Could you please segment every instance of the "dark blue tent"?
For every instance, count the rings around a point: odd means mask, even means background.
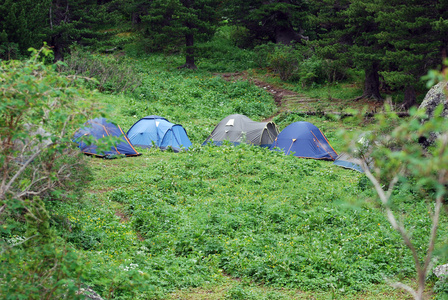
[[[286,155],[294,153],[294,156],[303,158],[307,158],[331,160],[335,160],[337,154],[328,141],[324,134],[314,125],[308,122],[296,122],[289,125],[279,133],[276,139],[270,148],[272,150],[275,148],[279,148],[283,150]]]
[[[176,152],[178,152],[184,149],[188,149],[192,144],[188,137],[184,128],[180,125],[171,123],[165,118],[159,116],[151,115],[143,118],[138,121],[128,130],[127,135],[133,145],[144,148],[150,148],[154,145],[163,150],[165,150],[170,147]]]
[[[97,118],[87,121],[84,125],[86,127],[81,128],[75,132],[74,139],[75,142],[78,143],[79,147],[83,153],[103,157],[108,157],[116,155],[137,156],[141,154],[136,151],[120,127],[108,121],[104,118]],[[100,154],[97,150],[97,145],[93,143],[89,145],[80,138],[84,136],[93,136],[95,140],[105,137],[109,136],[122,137],[122,142],[119,143],[111,147],[109,151],[105,151]]]

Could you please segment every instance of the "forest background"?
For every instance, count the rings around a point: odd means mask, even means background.
[[[392,109],[406,110],[418,104],[427,92],[427,79],[440,79],[430,70],[440,70],[448,43],[448,3],[441,1],[194,1],[56,1],[4,0],[0,2],[0,57],[2,61],[2,178],[1,195],[2,263],[6,272],[0,280],[0,294],[10,298],[75,298],[80,287],[89,286],[107,299],[202,299],[262,299],[331,298],[352,299],[405,299],[407,294],[388,287],[391,278],[419,288],[421,278],[413,279],[420,262],[426,267],[426,255],[445,261],[446,226],[439,227],[442,233],[435,239],[436,256],[426,250],[431,249],[434,200],[445,195],[444,181],[438,177],[446,167],[445,143],[430,149],[437,161],[428,161],[426,152],[402,145],[414,137],[406,128],[422,133],[447,126],[442,122],[423,129],[412,122],[413,118],[357,119],[322,114],[367,106],[369,111],[380,112],[385,98]],[[200,147],[218,121],[232,113],[242,113],[258,121],[272,119],[282,128],[295,121],[307,120],[319,126],[336,149],[346,150],[349,142],[337,133],[342,129],[355,132],[371,130],[400,141],[400,150],[378,151],[386,159],[377,175],[381,183],[392,181],[390,201],[382,205],[374,200],[376,194],[366,176],[332,166],[330,162],[298,159],[250,146]],[[141,157],[106,161],[79,156],[69,137],[88,117],[107,116],[126,130],[143,115],[158,114],[185,127],[195,147],[187,153],[144,151]],[[426,272],[421,297],[443,298],[448,288],[445,282]],[[409,229],[415,252],[389,224],[383,213],[390,206],[399,216],[400,222]],[[269,92],[273,85],[295,93],[292,99],[276,102]],[[36,140],[30,136],[41,125],[50,135],[37,134],[39,152],[35,150]],[[264,89],[252,83],[263,79]],[[447,224],[443,211],[440,222]]]

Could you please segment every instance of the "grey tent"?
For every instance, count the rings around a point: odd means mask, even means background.
[[[212,141],[216,145],[221,145],[225,140],[235,145],[243,143],[258,145],[264,147],[268,147],[273,143],[279,132],[278,128],[274,122],[257,122],[252,120],[246,116],[238,114],[234,114],[226,117],[218,124],[203,144],[204,145]]]

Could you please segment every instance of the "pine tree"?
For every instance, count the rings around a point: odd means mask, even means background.
[[[62,60],[64,53],[70,45],[76,42],[81,45],[91,45],[95,43],[103,37],[107,35],[98,31],[98,27],[108,23],[108,19],[105,5],[98,5],[96,0],[52,0],[48,10],[48,25],[45,32],[47,36],[48,44],[53,48],[55,60]]]
[[[373,4],[375,0],[349,0],[345,1],[332,0],[325,1],[320,10],[317,17],[326,30],[321,33],[321,44],[324,48],[319,50],[327,58],[339,59],[345,61],[347,65],[359,69],[364,70],[365,77],[363,94],[358,98],[370,98],[379,101],[383,99],[380,93],[380,80],[379,75],[382,65],[382,58],[384,55],[384,50],[378,41],[377,36],[380,32],[379,24],[375,18],[376,8]]]
[[[28,55],[27,50],[30,47],[38,48],[42,46],[42,42],[45,38],[45,34],[42,29],[46,27],[46,22],[47,12],[46,7],[48,7],[50,0],[37,1],[29,0],[0,0],[0,29],[1,37],[0,56],[8,59]],[[17,50],[15,54],[11,58],[12,50]]]
[[[437,29],[436,23],[442,17],[440,7],[437,1],[427,0],[387,0],[389,1],[381,0],[379,5],[381,8],[376,15],[376,20],[380,24],[381,33],[377,35],[379,41],[387,50],[383,59],[385,67],[381,73],[388,85],[395,89],[404,90],[404,101],[402,105],[404,108],[408,108],[416,104],[416,88],[422,85],[420,78],[431,68],[441,64],[441,52],[446,45],[447,37],[443,35],[443,28]],[[445,45],[442,44],[445,39]]]
[[[86,45],[94,43],[104,35],[95,30],[107,22],[105,5],[99,5],[96,0],[44,0],[40,1],[28,0],[0,0],[0,39],[2,42],[0,49],[0,55],[7,56],[8,48],[16,45],[20,55],[27,55],[27,49],[31,47],[39,49],[45,41],[53,48],[55,60],[59,60],[63,59],[63,54],[72,43],[76,42],[82,45]]]
[[[211,36],[215,29],[215,25],[219,21],[217,7],[220,1],[216,0],[155,0],[151,2],[146,15],[141,16],[141,26],[143,34],[151,39],[151,48],[162,49],[172,44],[177,48],[183,48],[185,53],[186,63],[179,68],[185,68],[196,69],[195,60],[195,40],[207,38]],[[184,47],[181,46],[183,40]]]
[[[227,2],[226,14],[233,24],[246,27],[249,31],[252,39],[259,42],[269,42],[280,43],[288,45],[295,42],[299,42],[303,40],[308,40],[308,36],[305,36],[305,28],[307,28],[307,18],[308,2],[301,0],[276,0],[272,1],[256,0],[231,0]]]

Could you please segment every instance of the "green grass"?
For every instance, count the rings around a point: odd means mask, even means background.
[[[193,144],[191,151],[178,153],[139,149],[143,155],[139,157],[109,160],[86,157],[95,175],[84,197],[78,202],[57,203],[49,207],[52,215],[67,218],[71,228],[60,226],[58,231],[79,253],[88,267],[83,279],[105,298],[122,299],[201,299],[200,294],[209,293],[211,299],[375,299],[379,294],[389,299],[405,299],[403,292],[391,289],[385,281],[385,277],[410,281],[414,273],[412,257],[398,235],[390,227],[364,175],[338,167],[327,161],[301,159],[249,145],[214,147],[200,145],[221,119],[232,113],[242,113],[258,121],[276,112],[273,100],[266,92],[246,82],[231,83],[204,71],[178,70],[174,68],[179,62],[175,56],[166,61],[161,55],[135,61],[135,67],[142,76],[142,87],[133,95],[103,95],[97,100],[105,105],[104,113],[126,131],[140,118],[154,113],[185,127]],[[413,240],[423,255],[429,232],[428,203],[408,190],[399,187],[393,198],[395,206],[402,214],[408,228],[413,228]],[[323,131],[338,153],[343,145],[337,134],[339,128],[352,128],[349,121],[285,114],[274,119],[282,129],[294,121],[311,121]],[[443,216],[439,236],[447,235],[447,220]]]

